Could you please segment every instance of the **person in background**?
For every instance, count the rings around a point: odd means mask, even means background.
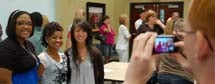
[[[42,22],[42,28],[46,28],[44,27],[49,23],[49,19],[48,18],[46,15],[42,15],[43,22],[42,20],[43,24]]]
[[[101,43],[101,47],[102,51],[101,49],[103,55],[105,58],[105,63],[108,63],[110,59],[110,58],[112,55],[114,43],[114,39],[115,33],[113,29],[110,24],[110,17],[106,15],[106,16],[103,17],[102,22],[103,22],[101,26],[100,27],[100,34],[104,36],[105,36],[105,40],[102,42]]]
[[[137,31],[137,35],[141,33],[149,32],[149,31],[158,33],[159,34],[163,34],[164,32],[165,26],[158,18],[157,20],[157,15],[155,11],[151,10],[148,10],[146,14],[145,13],[145,17],[146,23],[141,25]]]
[[[166,29],[164,30],[164,34],[169,35],[171,35],[173,31],[174,28],[173,27],[175,22],[179,17],[179,13],[177,12],[173,12],[172,15],[173,16],[169,18],[166,23]]]
[[[42,32],[43,28],[42,27],[43,20],[42,15],[38,12],[35,12],[31,13],[31,15],[32,19],[33,17],[34,26],[35,24],[34,32],[33,36],[28,39],[31,43],[32,42],[35,47],[36,53],[37,56],[46,49],[45,48],[41,43],[42,41],[41,42]]]
[[[71,73],[71,81],[70,79],[71,84],[104,84],[104,69],[101,55],[98,49],[97,48],[92,46],[92,30],[90,24],[86,21],[80,21],[78,22],[72,26],[71,33],[71,38],[73,47],[68,50],[67,55],[69,55],[70,59]]]
[[[39,74],[41,77],[41,84],[68,84],[68,80],[69,80],[67,76],[68,72],[68,65],[67,67],[68,60],[67,56],[65,54],[58,51],[61,47],[63,43],[63,29],[61,25],[56,22],[51,22],[47,24],[42,33],[42,43],[47,49],[41,53],[40,53],[38,57],[40,58],[41,62],[41,64],[39,70]]]
[[[27,40],[27,39],[33,35],[34,31],[34,24],[32,23],[32,19],[29,13],[25,11],[15,10],[10,15],[9,20],[8,18],[8,23],[6,27],[6,33],[8,37],[0,43],[0,84],[38,84],[38,75],[37,73],[38,67],[40,63],[35,53],[35,50],[33,44]]]
[[[0,23],[0,43],[2,40],[2,38],[1,38],[3,34],[2,27]]]
[[[139,19],[135,21],[135,28],[137,31],[139,27],[143,24],[145,24],[145,15],[147,12],[144,8],[140,8],[142,9],[139,9],[139,12],[138,10],[140,18]]]
[[[159,66],[160,64],[159,68],[158,81],[159,84],[193,84],[193,79],[191,75],[185,71],[184,70],[173,56],[170,55],[172,54],[165,53],[167,54],[162,54],[160,57],[160,61]],[[184,24],[183,19],[179,18],[175,20],[174,26],[174,30],[177,32],[183,32],[183,26]]]
[[[141,34],[139,33],[154,32],[158,34],[163,34],[164,32],[165,26],[158,18],[157,20],[157,15],[155,11],[151,10],[148,10],[145,16],[146,23],[141,25],[139,29],[137,31],[137,35]],[[152,84],[157,83],[157,71],[159,70],[158,67],[159,66],[154,66],[155,70],[155,71],[150,79],[147,83],[148,84]],[[163,49],[162,45],[164,45],[164,43],[162,43],[160,50],[163,51]],[[159,61],[158,59],[157,61]]]
[[[183,52],[180,53],[182,54],[176,53],[172,53],[172,54],[186,71],[190,73],[197,81],[197,84],[214,84],[215,82],[215,50],[214,52],[215,46],[215,27],[214,23],[215,17],[215,11],[211,11],[215,9],[215,1],[213,0],[192,0],[188,14],[188,16],[185,20],[184,31],[184,33],[180,32],[177,34],[183,37],[183,41],[177,42],[175,44],[176,47],[180,47],[183,48]],[[156,34],[152,33],[145,33],[147,34],[142,34],[138,36],[135,40],[131,61],[129,65],[126,73],[125,80],[124,84],[143,84],[147,81],[150,76],[149,74],[153,72],[153,67],[152,67],[155,63],[156,56],[152,55],[152,51],[155,38],[156,38]]]
[[[180,16],[178,12],[173,12],[171,17],[168,18],[166,22],[168,22],[172,20],[176,20],[176,19],[180,18]]]
[[[71,43],[72,45],[71,40],[71,32],[70,34],[72,26],[74,22],[78,19],[83,20],[85,20],[86,16],[86,12],[82,9],[80,9],[76,11],[75,16],[73,20],[73,23],[69,25],[67,36],[66,47],[66,49],[68,49],[72,47],[72,46]]]
[[[119,17],[119,21],[120,25],[118,31],[118,36],[116,45],[116,49],[119,57],[119,61],[122,62],[128,62],[129,58],[128,51],[129,40],[131,37],[130,32],[129,34],[128,27],[127,29],[129,19],[127,15],[124,14]]]

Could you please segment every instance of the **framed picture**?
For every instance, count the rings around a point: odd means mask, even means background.
[[[87,2],[87,10],[86,8],[87,12],[87,17],[86,17],[88,22],[90,23],[93,29],[97,29],[99,24],[100,24],[102,18],[105,14],[105,4],[99,3],[97,3]]]

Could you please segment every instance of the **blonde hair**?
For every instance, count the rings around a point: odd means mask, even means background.
[[[200,30],[204,32],[206,33],[204,34],[207,34],[212,37],[215,38],[215,23],[214,25],[215,17],[215,10],[214,12],[215,6],[215,0],[193,0],[192,5],[190,9],[188,17],[188,21],[189,21],[192,28],[196,30]]]
[[[184,24],[184,20],[181,18],[179,18],[175,20],[173,27],[174,27],[174,31],[176,31],[183,32],[184,30],[183,31]]]
[[[128,20],[128,16],[126,14],[122,14],[121,16],[120,14],[119,21],[120,24],[124,24],[125,26],[125,22],[127,18]]]
[[[149,10],[146,12],[145,19],[147,23],[149,19],[149,17],[154,16],[156,16],[157,15],[155,11],[151,10]]]
[[[42,22],[42,27],[45,28],[45,27],[49,22],[49,20],[47,16],[46,15],[42,15],[43,23]]]

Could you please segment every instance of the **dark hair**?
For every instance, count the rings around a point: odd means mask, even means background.
[[[79,57],[79,54],[77,50],[77,43],[74,36],[74,30],[78,27],[82,28],[85,32],[87,32],[86,44],[87,48],[90,53],[91,58],[93,59],[94,57],[92,56],[95,56],[91,53],[92,51],[92,29],[90,25],[87,21],[80,21],[75,24],[73,24],[71,31],[71,37],[72,47],[73,45],[72,49],[72,53],[74,57],[73,61],[73,63],[74,61],[77,66],[76,61],[77,60],[79,60],[78,55]]]
[[[0,25],[0,29],[2,29],[1,23]]]
[[[1,42],[1,37],[3,33],[2,31],[2,27],[0,23],[0,40]]]
[[[104,15],[100,21],[98,26],[100,27],[105,23],[103,22],[107,19],[109,19],[111,18],[107,15],[105,15],[105,17]]]
[[[16,21],[18,17],[24,14],[25,14],[29,15],[30,18],[33,23],[33,21],[31,17],[29,13],[25,11],[16,10],[14,11],[10,14],[6,28],[6,32],[7,36],[12,38],[16,38],[16,31],[15,33],[16,29],[16,24],[17,22]],[[32,31],[30,37],[33,35],[34,31],[34,23],[32,26]]]
[[[138,11],[139,15],[140,14],[146,11],[144,8],[139,8]]]
[[[42,33],[42,45],[46,47],[48,46],[48,43],[46,42],[46,38],[54,34],[55,31],[63,31],[63,29],[61,25],[59,23],[55,22],[51,22],[47,24],[44,29]]]
[[[38,12],[34,12],[30,14],[34,22],[34,25],[37,27],[42,27],[43,19],[42,20],[42,15]]]
[[[93,66],[95,80],[96,84],[103,84],[102,81],[103,83],[104,74],[103,69],[104,71],[101,57],[101,54],[97,48],[92,46],[92,29],[90,25],[87,21],[83,21],[84,20],[80,21],[77,21],[77,23],[73,24],[71,31],[71,35],[72,49],[70,49],[70,52],[67,52],[71,54],[69,55],[73,57],[73,58],[71,62],[73,62],[77,68],[79,70],[80,70],[79,66],[77,62],[77,61],[81,61],[80,57],[80,53],[78,51],[77,47],[77,43],[74,36],[74,32],[75,32],[74,30],[78,27],[82,29],[86,32],[87,32],[86,44],[87,50],[89,53],[90,59],[91,57],[90,61],[92,62]],[[73,74],[69,74],[67,75],[71,75]],[[70,76],[67,77],[70,78]]]

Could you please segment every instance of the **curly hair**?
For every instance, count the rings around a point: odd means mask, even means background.
[[[46,42],[46,38],[54,34],[55,31],[61,31],[62,33],[63,29],[62,27],[59,23],[55,22],[51,22],[47,24],[44,29],[42,33],[42,45],[46,47],[48,46],[48,43]]]

